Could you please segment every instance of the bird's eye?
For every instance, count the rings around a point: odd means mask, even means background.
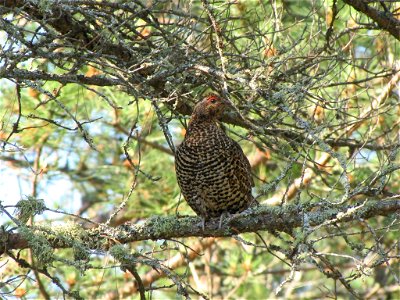
[[[211,102],[213,104],[215,104],[217,102],[216,99],[212,99]]]

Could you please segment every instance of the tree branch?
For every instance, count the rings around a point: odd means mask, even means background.
[[[382,12],[374,8],[370,7],[366,1],[360,0],[342,0],[347,4],[351,6],[360,12],[370,17],[373,21],[377,23],[379,27],[385,30],[397,39],[400,40],[400,21],[396,19],[393,15],[386,12]]]
[[[79,21],[72,16],[71,12],[65,10],[62,5],[52,6],[46,10],[46,13],[31,1],[15,0],[5,0],[0,2],[0,8],[7,9],[14,11],[19,8],[32,18],[50,25],[61,34],[70,41],[82,47],[95,52],[100,44],[102,45],[102,53],[108,55],[117,57],[123,60],[128,60],[132,58],[130,50],[120,45],[116,45],[107,41],[104,37],[99,36],[96,32],[90,30],[88,25],[83,21]],[[138,10],[137,14],[143,14],[147,10]],[[125,9],[130,8],[127,5]]]
[[[305,222],[309,226],[322,226],[353,221],[360,218],[366,219],[378,216],[385,216],[393,213],[400,212],[400,194],[389,199],[376,201],[368,201],[345,207],[328,207],[327,204],[306,209],[301,205],[288,205],[281,207],[275,207],[261,206],[253,208],[225,220],[219,229],[219,218],[208,221],[203,231],[200,217],[190,216],[179,218],[175,216],[154,216],[139,224],[122,225],[115,228],[103,226],[97,228],[85,230],[81,229],[72,232],[69,226],[63,234],[62,228],[58,228],[56,236],[49,228],[33,227],[35,234],[42,234],[54,248],[67,248],[72,244],[65,239],[61,239],[57,236],[67,236],[79,241],[91,249],[107,249],[116,242],[124,244],[136,241],[167,239],[189,237],[228,237],[242,233],[259,231],[280,232],[289,232],[298,227],[304,226]],[[0,235],[0,240],[4,241],[0,248],[0,253],[14,249],[22,249],[30,246],[20,233],[10,233],[3,231]]]
[[[5,78],[11,79],[26,80],[35,80],[56,81],[64,84],[73,83],[101,86],[116,86],[121,85],[124,83],[119,80],[107,77],[101,75],[88,77],[83,75],[57,74],[46,73],[41,71],[28,71],[20,69],[10,69],[6,68],[0,75]]]

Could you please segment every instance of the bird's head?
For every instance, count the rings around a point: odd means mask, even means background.
[[[211,94],[202,99],[195,107],[193,111],[192,118],[199,120],[216,120],[221,117],[223,113],[227,108],[231,107],[231,103],[229,101],[214,94]]]

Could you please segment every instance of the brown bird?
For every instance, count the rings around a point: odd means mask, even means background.
[[[175,164],[178,183],[185,199],[189,205],[203,220],[203,228],[205,221],[212,217],[221,217],[227,213],[234,214],[247,209],[254,200],[251,190],[254,185],[252,177],[250,164],[238,143],[226,135],[217,122],[226,108],[231,106],[229,101],[212,94],[206,97],[196,105],[190,119],[187,131],[183,141],[176,151]]]

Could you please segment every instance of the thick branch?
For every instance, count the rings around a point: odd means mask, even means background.
[[[63,84],[74,83],[93,85],[100,86],[117,86],[123,84],[120,80],[104,77],[106,76],[94,76],[88,77],[83,75],[79,75],[61,74],[63,75],[47,73],[40,71],[28,71],[20,69],[4,69],[4,73],[0,75],[5,78],[11,79],[26,80],[35,80],[56,81]]]
[[[175,217],[156,217],[148,219],[144,224],[139,225],[123,226],[123,231],[112,229],[110,233],[114,232],[118,234],[114,238],[123,243],[141,240],[154,239],[152,240],[194,236],[205,237],[226,237],[247,232],[254,232],[260,230],[266,230],[271,232],[280,231],[290,232],[294,228],[303,226],[303,220],[306,214],[310,226],[317,226],[322,224],[327,221],[337,219],[341,214],[344,216],[337,220],[337,223],[353,221],[358,218],[362,218],[366,219],[379,215],[387,215],[393,212],[400,211],[400,199],[392,200],[367,202],[363,207],[361,207],[355,212],[347,216],[343,215],[359,205],[335,209],[322,207],[311,212],[303,212],[302,205],[289,205],[282,207],[271,207],[263,206],[253,209],[227,220],[218,230],[219,218],[208,223],[203,231],[200,218],[196,217],[187,217],[179,219]]]
[[[313,208],[307,211],[300,205],[288,205],[281,207],[273,207],[261,206],[247,211],[241,214],[225,220],[219,229],[219,218],[208,221],[203,232],[201,218],[192,216],[178,218],[174,216],[163,217],[159,216],[151,217],[141,224],[129,225],[124,225],[114,228],[102,226],[98,228],[86,230],[78,230],[72,234],[70,228],[66,228],[65,236],[69,236],[75,240],[79,240],[88,247],[92,249],[107,249],[112,243],[129,243],[134,241],[167,239],[189,237],[228,237],[242,233],[259,231],[282,232],[290,232],[295,228],[303,226],[306,218],[308,226],[316,226],[354,221],[361,218],[366,219],[378,216],[385,216],[393,213],[400,212],[400,196],[389,200],[371,201],[361,204],[339,208],[333,207],[329,208],[325,207]],[[12,233],[0,232],[0,240],[5,241],[0,248],[0,254],[6,250],[21,249],[30,246],[19,233]],[[61,248],[70,247],[69,243],[59,238],[54,238],[54,232],[43,231],[44,236],[49,233],[52,237],[47,238],[54,248]],[[63,235],[62,230],[58,229],[56,234]]]
[[[344,0],[345,3],[351,6],[360,12],[370,17],[373,21],[377,23],[379,27],[389,32],[393,36],[400,41],[400,21],[398,20],[391,14],[383,12],[369,6],[367,2],[362,0]]]

